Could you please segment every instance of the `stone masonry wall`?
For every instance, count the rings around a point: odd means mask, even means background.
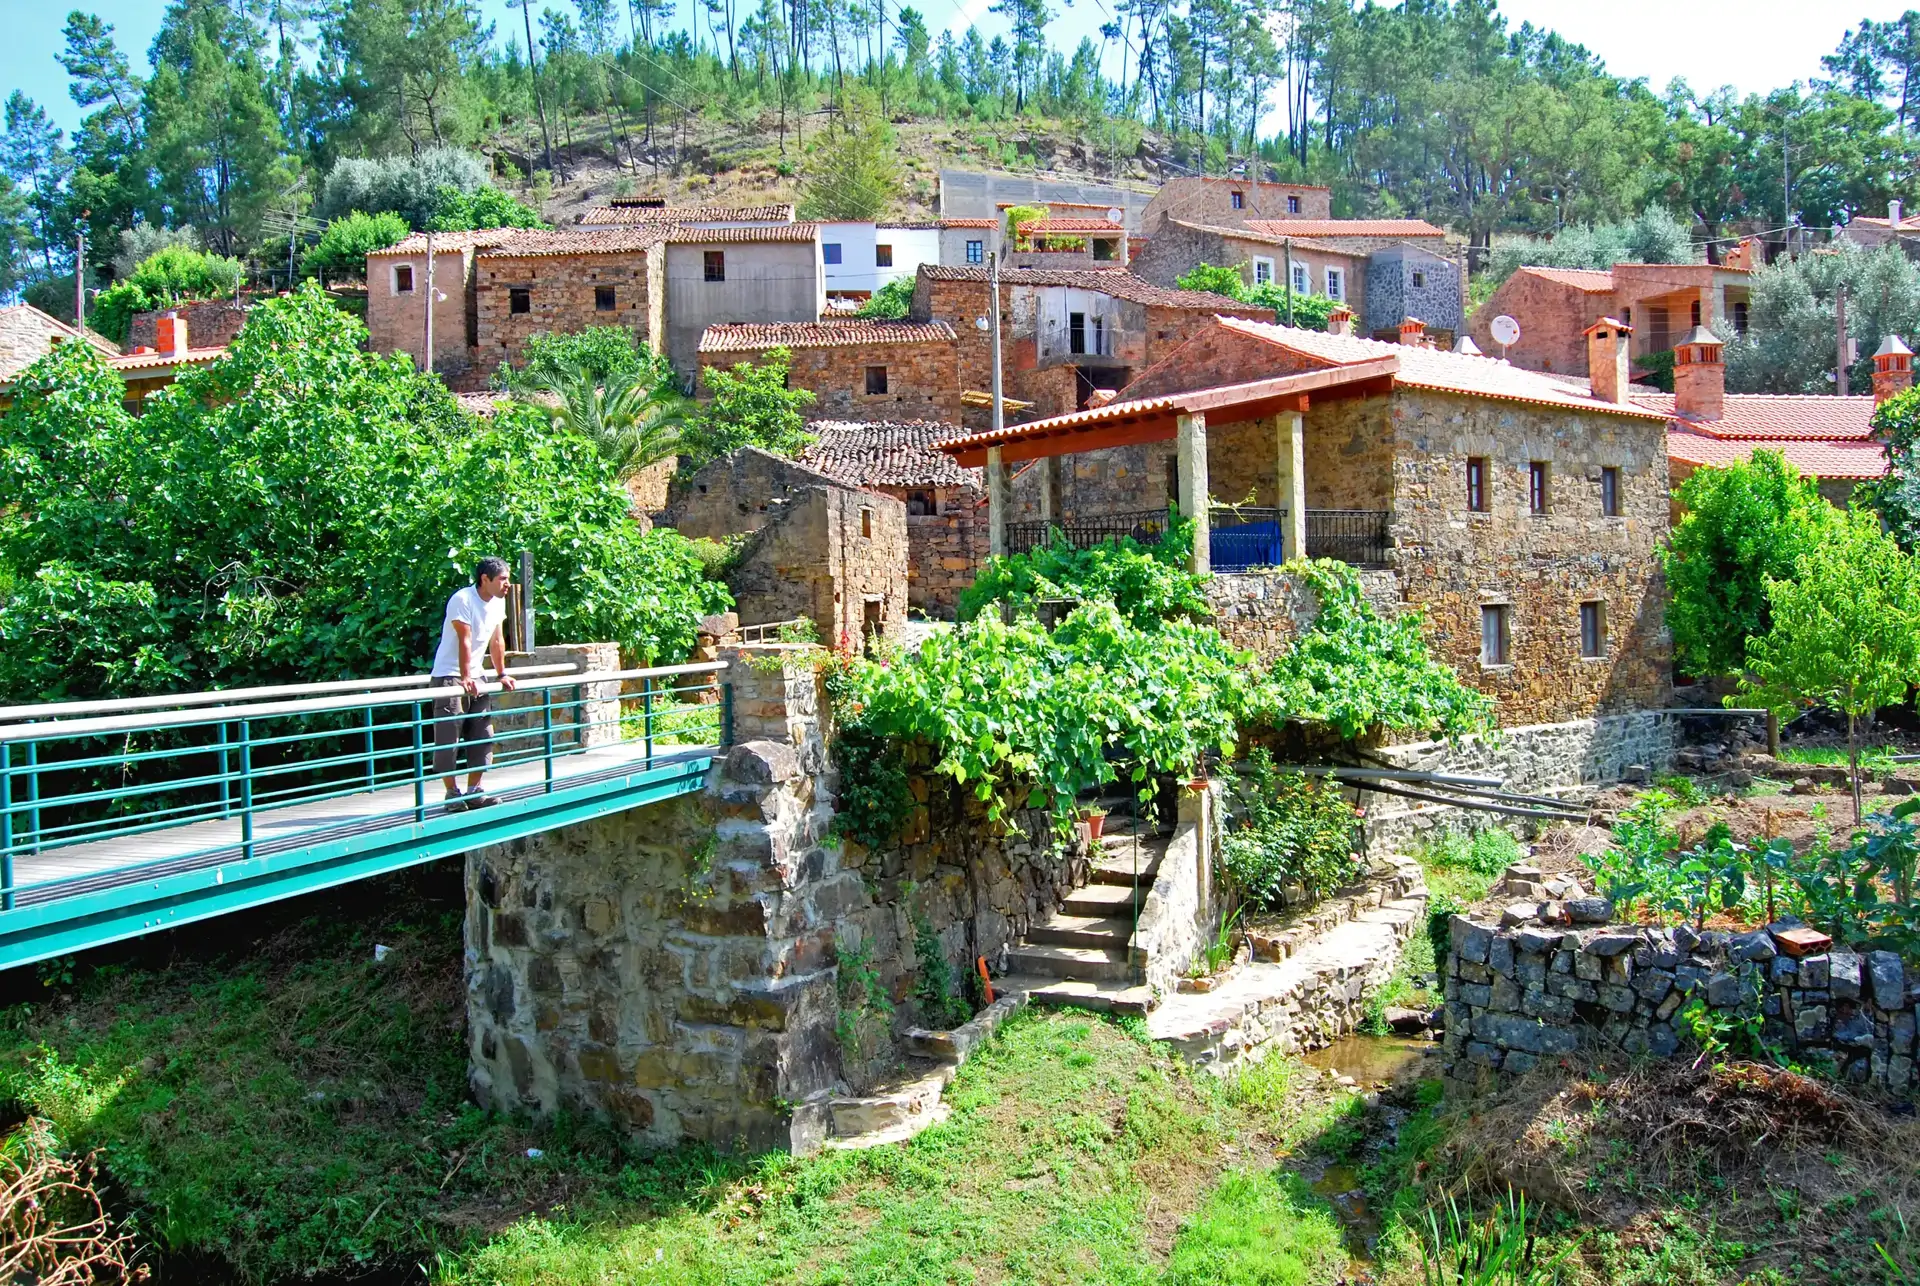
[[[1800,1063],[1830,1063],[1846,1080],[1897,1094],[1915,1092],[1916,1023],[1920,1021],[1920,967],[1884,950],[1862,954],[1836,949],[1794,959],[1767,930],[1738,934],[1624,925],[1568,930],[1530,923],[1503,928],[1455,916],[1446,968],[1445,1043],[1450,1087],[1469,1091],[1585,1045],[1637,1055],[1674,1056],[1684,1044],[1679,1012],[1695,995],[1727,1018],[1762,1017],[1761,1039],[1786,1050]]]
[[[653,329],[655,273],[650,270],[653,252],[635,251],[617,254],[547,255],[519,258],[484,253],[476,261],[478,366],[489,372],[503,362],[523,362],[525,345],[534,335],[574,333],[591,326],[624,326],[658,352],[662,341]],[[515,287],[528,290],[529,312],[515,315],[510,307]],[[614,307],[607,311],[598,310],[596,288],[612,288]]]
[[[960,594],[972,584],[986,558],[989,539],[984,508],[976,504],[977,496],[957,489],[938,489],[939,514],[906,515],[908,547],[908,606],[933,619],[954,619]],[[906,489],[887,488],[895,494]]]
[[[1319,604],[1312,590],[1296,577],[1279,569],[1261,569],[1235,573],[1214,573],[1204,588],[1215,614],[1214,622],[1231,646],[1254,653],[1261,665],[1272,662],[1318,616]],[[1389,615],[1398,611],[1399,579],[1390,571],[1363,570],[1359,573],[1363,593],[1377,611]]]
[[[823,418],[860,422],[923,419],[958,422],[961,417],[954,345],[950,342],[864,346],[838,345],[792,349],[789,385],[814,392],[816,399],[810,413]],[[701,370],[764,360],[764,353],[699,353]],[[888,391],[879,395],[866,393],[868,367],[886,368]]]
[[[188,342],[192,348],[216,347],[228,344],[240,330],[245,320],[248,306],[231,300],[207,300],[182,303],[169,308],[134,313],[130,319],[128,337],[123,351],[131,352],[138,347],[157,348],[157,321],[168,312],[174,312],[187,324]]]

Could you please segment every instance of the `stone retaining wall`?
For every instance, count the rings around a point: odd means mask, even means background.
[[[1319,604],[1313,590],[1297,577],[1280,569],[1261,569],[1243,572],[1214,574],[1203,587],[1215,614],[1215,625],[1232,646],[1253,652],[1262,664],[1272,662],[1318,616]],[[1392,571],[1360,570],[1362,592],[1377,611],[1390,616],[1398,611],[1400,596],[1398,580]]]
[[[1658,1057],[1674,1056],[1690,1044],[1681,1011],[1694,996],[1730,1020],[1761,1017],[1760,1038],[1803,1064],[1828,1063],[1849,1081],[1900,1094],[1913,1093],[1916,1024],[1920,1019],[1920,967],[1890,952],[1821,951],[1795,960],[1764,930],[1740,934],[1619,924],[1571,931],[1532,923],[1503,928],[1456,915],[1446,967],[1445,1042],[1450,1088],[1471,1091],[1584,1045]]]
[[[1139,979],[1160,994],[1171,994],[1213,933],[1220,908],[1214,896],[1213,879],[1219,839],[1217,783],[1200,790],[1181,790],[1175,829],[1162,856],[1155,881],[1141,905],[1130,947],[1130,958]]]

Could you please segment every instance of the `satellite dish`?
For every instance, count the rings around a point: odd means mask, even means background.
[[[1108,223],[1115,225],[1123,224],[1125,216],[1123,210],[1117,207],[1113,207],[1108,209],[1105,216]]]
[[[1520,340],[1521,330],[1517,320],[1505,314],[1494,317],[1490,326],[1492,337],[1503,346],[1510,346]]]

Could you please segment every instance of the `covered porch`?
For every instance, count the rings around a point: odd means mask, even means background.
[[[992,554],[1020,553],[1060,536],[1079,548],[1122,536],[1152,541],[1165,531],[1171,509],[1195,522],[1194,570],[1228,572],[1272,566],[1303,556],[1377,567],[1388,561],[1392,504],[1391,436],[1381,396],[1391,390],[1399,359],[1391,356],[1228,386],[1115,403],[940,444],[959,464],[984,468]],[[1016,514],[1011,478],[1020,465],[1028,495],[1024,513]]]

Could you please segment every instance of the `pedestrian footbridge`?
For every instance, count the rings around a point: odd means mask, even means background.
[[[432,766],[435,722],[427,675],[191,693],[129,699],[0,707],[0,969],[199,921],[701,790],[714,755],[731,742],[731,691],[717,662],[661,668],[593,671],[564,664],[513,669],[518,691],[496,698],[494,762],[484,782],[496,806],[451,812]]]

